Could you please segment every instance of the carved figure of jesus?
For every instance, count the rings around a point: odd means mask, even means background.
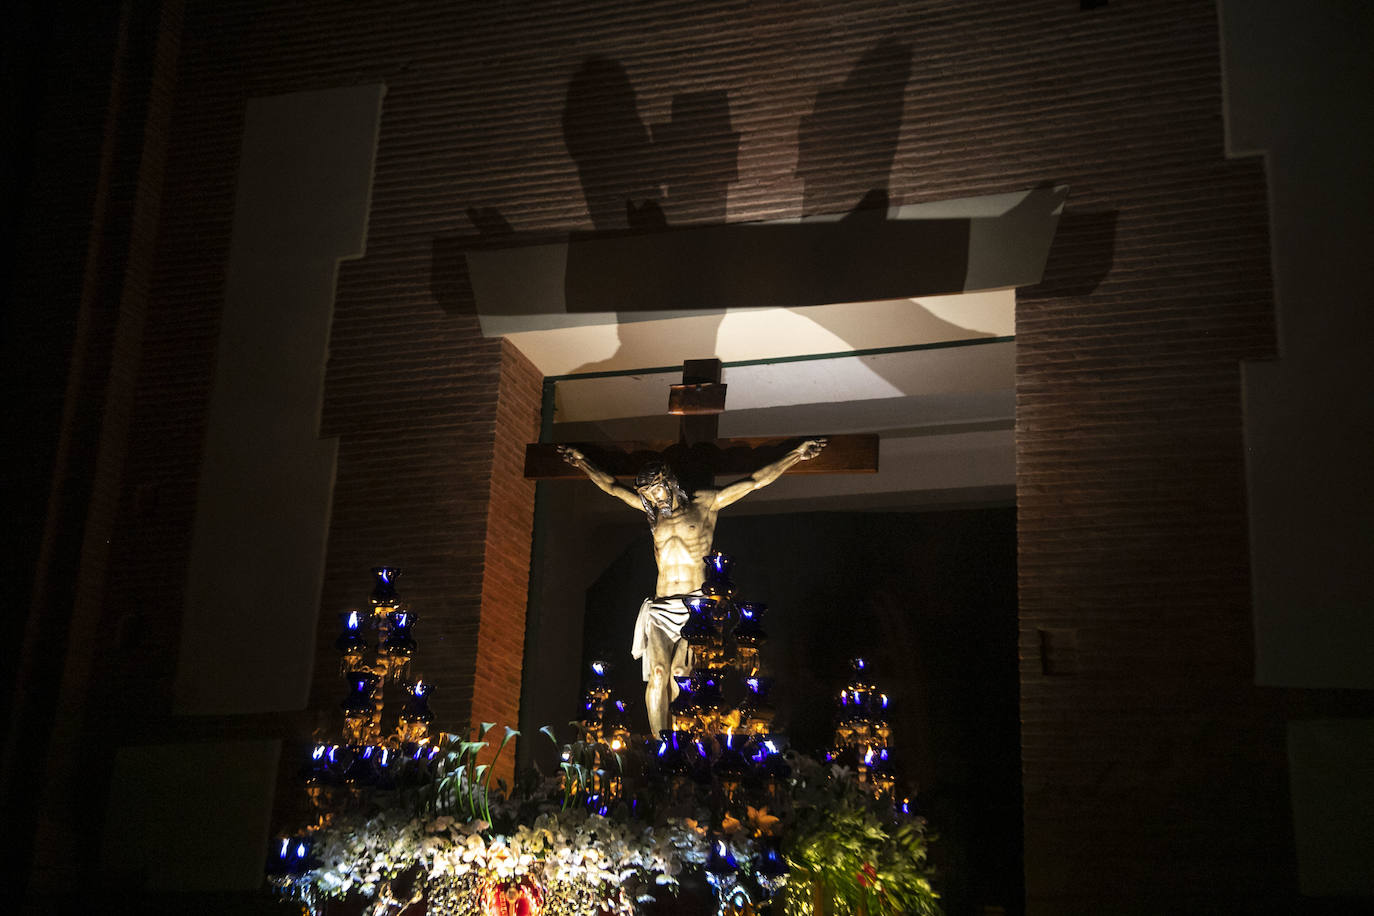
[[[689,495],[678,482],[670,467],[653,462],[640,471],[633,489],[618,482],[614,476],[596,467],[577,449],[561,445],[558,450],[565,461],[582,471],[597,487],[647,515],[654,543],[658,575],[654,596],[643,601],[632,641],[632,656],[641,659],[646,687],[645,699],[651,728],[655,735],[671,728],[669,705],[679,690],[671,678],[688,674],[687,645],[679,634],[689,615],[687,599],[700,595],[704,580],[704,558],[711,552],[718,511],[774,481],[796,463],[816,457],[827,443],[825,439],[806,440],[778,460],[721,489],[703,489]]]

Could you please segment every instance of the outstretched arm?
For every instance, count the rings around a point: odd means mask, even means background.
[[[770,484],[795,464],[816,457],[827,444],[827,439],[806,440],[777,461],[763,467],[750,476],[727,486],[716,493],[715,508],[720,509],[732,504],[747,494]]]
[[[643,504],[638,494],[634,491],[617,482],[614,476],[593,465],[578,449],[568,446],[558,445],[557,452],[567,463],[580,470],[599,488],[610,495],[618,498],[636,510],[643,511]]]

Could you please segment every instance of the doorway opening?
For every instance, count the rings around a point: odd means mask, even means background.
[[[796,748],[813,752],[828,743],[836,695],[847,679],[848,658],[862,654],[893,701],[894,749],[902,776],[941,840],[935,844],[947,914],[976,914],[991,906],[1018,913],[1022,895],[1014,470],[1014,341],[984,337],[963,341],[724,364],[730,400],[720,422],[722,437],[873,432],[881,437],[879,474],[784,478],[722,512],[714,547],[735,557],[735,581],[744,599],[767,604],[765,660],[776,677],[778,718]],[[595,659],[610,661],[617,696],[627,701],[634,723],[645,717],[639,663],[628,653],[638,604],[654,590],[656,570],[645,518],[582,480],[540,483],[522,698],[522,727],[526,732],[575,719],[588,664]],[[582,374],[546,380],[547,442],[673,438],[678,421],[664,412],[677,366]]]

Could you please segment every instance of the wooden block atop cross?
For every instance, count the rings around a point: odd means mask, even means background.
[[[778,459],[806,439],[825,438],[828,446],[814,459],[794,465],[787,474],[875,473],[878,469],[878,435],[870,434],[735,438],[717,439],[719,414],[724,411],[726,386],[720,382],[722,365],[718,359],[689,360],[684,363],[682,383],[670,387],[669,413],[681,416],[679,441],[649,440],[610,442],[535,443],[526,446],[524,477],[532,479],[583,479],[583,473],[565,462],[558,452],[559,445],[574,446],[597,466],[618,478],[634,478],[647,463],[658,461],[670,465],[689,490],[712,486],[715,476],[745,476]]]

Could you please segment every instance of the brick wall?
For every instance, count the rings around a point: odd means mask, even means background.
[[[329,716],[339,693],[329,648],[337,613],[365,597],[370,565],[403,566],[402,592],[419,613],[420,669],[440,688],[434,705],[441,723],[514,718],[530,490],[513,476],[514,446],[533,435],[538,380],[518,356],[479,336],[454,250],[480,241],[468,208],[494,208],[517,234],[537,235],[590,226],[585,192],[658,198],[669,221],[746,220],[843,210],[885,180],[892,200],[907,203],[1068,183],[1071,209],[1044,285],[1023,293],[1018,311],[1018,495],[1027,887],[1033,913],[1167,912],[1286,899],[1293,889],[1279,721],[1252,683],[1237,361],[1273,353],[1263,172],[1258,162],[1223,158],[1217,19],[1211,3],[1119,1],[1087,12],[1074,1],[648,3],[190,3],[186,14],[148,321],[102,624],[125,635],[109,667],[110,700],[91,704],[92,733],[116,709],[166,712],[226,250],[243,105],[247,97],[372,81],[387,83],[366,256],[341,268],[321,434],[341,439],[313,703],[319,713],[156,727],[183,734],[282,735]],[[648,154],[649,129],[672,121],[677,97],[725,92],[739,145],[726,200],[689,179],[721,174],[720,148],[688,144]],[[591,55],[601,55],[603,79],[564,114],[570,79]],[[1041,664],[1044,640],[1060,652],[1058,668]],[[580,169],[564,141],[565,126],[578,136]],[[613,205],[597,219],[601,228],[620,222]]]
[[[534,483],[523,477],[525,444],[538,440],[543,376],[512,344],[503,345],[490,489],[486,499],[488,504],[479,629],[477,642],[470,718],[474,723],[492,722],[511,727],[519,726],[520,692],[534,509]],[[498,775],[509,778],[513,772],[513,748],[498,767]]]

